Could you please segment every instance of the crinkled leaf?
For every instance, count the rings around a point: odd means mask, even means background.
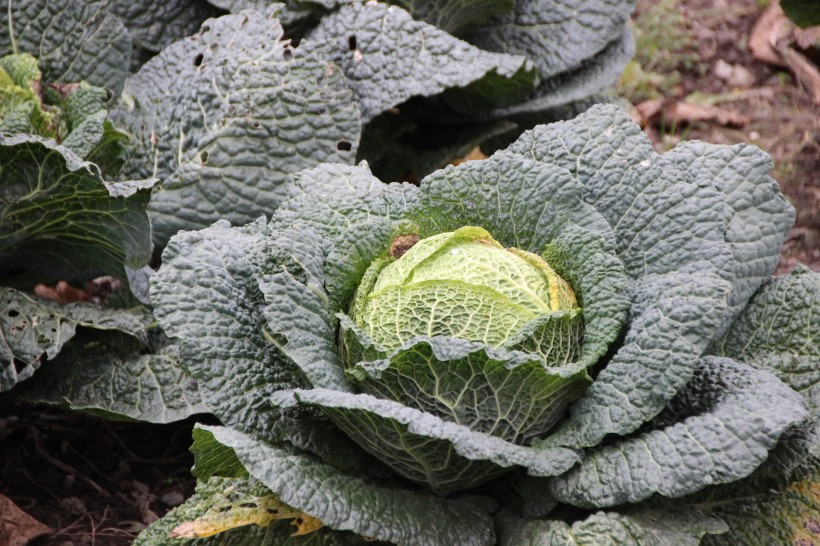
[[[150,200],[156,242],[165,243],[177,230],[203,227],[222,217],[240,225],[275,209],[283,198],[289,174],[325,162],[351,163],[355,157],[360,133],[359,112],[341,71],[328,61],[324,50],[306,39],[296,49],[283,39],[283,30],[276,17],[276,6],[264,13],[231,15],[209,20],[198,34],[168,46],[130,78],[119,110],[112,114],[135,138],[125,172],[160,177],[163,188]]]
[[[483,483],[512,469],[516,465],[526,467],[531,475],[550,476],[563,473],[578,461],[579,457],[574,451],[562,448],[536,449],[520,446],[458,424],[442,420],[434,415],[390,400],[381,399],[365,394],[353,394],[323,389],[313,389],[279,393],[275,399],[283,406],[297,403],[319,408],[355,441],[395,471],[411,480],[425,484],[441,494],[462,490]]]
[[[588,108],[584,108],[573,111],[572,104],[586,99],[604,91],[614,85],[622,73],[623,69],[635,53],[635,46],[631,30],[626,26],[620,35],[595,56],[587,60],[579,67],[569,72],[559,74],[540,83],[526,101],[494,110],[488,117],[494,118],[526,115],[533,116],[541,123],[550,119],[569,119]],[[595,99],[591,104],[605,101]],[[568,111],[560,116],[561,109]]]
[[[557,499],[566,503],[589,508],[638,502],[658,493],[670,497],[680,497],[716,483],[728,483],[748,476],[766,459],[785,429],[806,419],[808,413],[800,396],[772,375],[726,358],[705,357],[700,362],[690,383],[670,404],[671,409],[701,410],[672,425],[643,433],[633,438],[619,441],[611,445],[588,450],[583,461],[568,473],[552,480],[551,489]]]
[[[152,279],[151,296],[158,322],[168,335],[179,340],[182,360],[199,384],[205,405],[225,424],[260,434],[270,433],[279,411],[271,402],[271,394],[278,390],[299,385],[295,368],[265,336],[265,301],[257,280],[260,273],[256,258],[268,244],[268,232],[262,219],[245,227],[231,228],[227,222],[221,221],[207,229],[196,232],[183,232],[174,237],[163,254],[163,265]]]
[[[728,283],[711,275],[670,274],[646,277],[633,290],[632,314],[623,344],[583,396],[570,407],[570,415],[547,441],[551,445],[596,446],[608,433],[626,434],[635,430],[658,413],[692,377],[699,357],[708,346],[727,312]]]
[[[456,230],[466,225],[478,226],[488,230],[494,238],[504,245],[536,253],[540,253],[549,241],[553,239],[563,225],[572,219],[600,230],[610,230],[603,219],[581,201],[582,186],[574,181],[567,170],[549,165],[545,165],[520,156],[499,154],[485,161],[469,162],[432,173],[423,180],[417,201],[404,216],[417,224],[422,238],[441,233]]]
[[[12,53],[30,53],[37,58],[46,81],[60,83],[75,83],[86,81],[90,84],[110,89],[116,94],[120,92],[126,77],[131,53],[131,37],[120,19],[113,14],[107,2],[103,0],[89,0],[81,2],[73,0],[26,0],[22,1],[9,1],[0,12],[0,56]]]
[[[243,10],[250,9],[260,11],[271,4],[272,2],[265,0],[208,0],[208,2],[214,6],[224,9],[232,13],[236,13]],[[298,3],[305,2],[310,3],[310,0],[294,0]],[[292,0],[286,0],[289,4]]]
[[[682,152],[658,156],[648,139],[626,113],[613,105],[600,105],[573,120],[539,127],[524,134],[507,151],[567,168],[585,188],[584,199],[607,218],[617,235],[619,252],[632,279],[652,273],[681,272],[715,273],[733,284],[734,289],[730,297],[731,314],[726,316],[723,326],[742,308],[755,281],[759,286],[770,272],[771,255],[777,257],[785,231],[758,239],[739,234],[742,229],[741,220],[756,226],[754,233],[768,234],[770,230],[761,226],[769,221],[780,227],[793,213],[764,173],[762,157],[734,148],[727,152],[716,146],[684,147]],[[678,168],[677,159],[694,151],[703,156],[690,174],[689,163]],[[755,196],[745,211],[743,193],[752,189]],[[749,164],[734,159],[739,155],[749,158]]]
[[[280,226],[295,223],[305,223],[319,235],[334,241],[347,230],[369,220],[384,217],[395,219],[415,201],[417,188],[409,184],[384,184],[372,175],[366,163],[357,166],[323,165],[297,173],[287,189],[287,198],[276,212],[272,220]]]
[[[525,58],[482,51],[429,24],[414,20],[410,14],[398,7],[375,2],[349,4],[326,16],[307,37],[312,40],[326,40],[332,43],[330,55],[348,77],[355,95],[361,106],[363,120],[367,121],[414,96],[432,96],[454,87],[470,87],[466,91],[472,100],[487,100],[491,104],[497,104],[498,99],[510,101],[527,94],[533,84],[533,72]]]
[[[270,241],[268,252],[263,259],[262,273],[258,277],[258,285],[266,301],[264,315],[272,338],[283,354],[297,365],[312,386],[348,390],[352,390],[344,376],[336,344],[336,330],[335,319],[328,305],[327,295],[324,291],[324,277],[323,268],[329,248],[328,242],[303,226],[297,226],[276,234]]]
[[[543,250],[542,257],[572,284],[583,314],[584,328],[579,360],[585,366],[591,366],[600,360],[609,350],[610,346],[618,337],[625,323],[631,302],[628,293],[628,283],[623,264],[615,253],[611,232],[600,232],[584,228],[574,224],[567,224]],[[525,340],[514,347],[525,351],[533,344]]]
[[[333,247],[324,264],[325,286],[329,300],[327,306],[332,312],[344,309],[371,261],[388,248],[395,221],[415,201],[417,188],[409,184],[384,184],[374,177],[364,163],[357,166],[324,165],[298,173],[288,188],[288,197],[274,215],[272,223],[280,227],[303,222],[319,235],[333,242]]]
[[[70,149],[77,155],[89,161],[102,160],[100,167],[103,172],[117,173],[114,169],[105,170],[112,166],[109,158],[105,157],[112,155],[117,156],[122,153],[122,146],[126,137],[124,134],[111,134],[118,132],[108,120],[108,113],[107,104],[109,95],[105,89],[81,82],[74,87],[62,103],[63,115],[63,121],[69,131],[60,144]]]
[[[494,543],[491,520],[483,510],[468,500],[455,501],[439,498],[429,494],[369,482],[364,479],[344,474],[295,450],[263,443],[230,429],[223,428],[200,427],[212,433],[217,441],[234,449],[237,456],[253,477],[257,478],[289,505],[320,519],[328,527],[341,530],[349,530],[364,536],[401,544],[488,546]]]
[[[169,346],[155,353],[146,353],[124,346],[119,335],[110,335],[74,340],[52,361],[48,363],[14,395],[31,402],[48,404],[101,415],[108,418],[133,420],[157,423],[167,423],[184,419],[194,414],[208,412],[200,400],[200,394],[196,384],[182,367],[176,346]]]
[[[516,443],[544,433],[562,417],[567,404],[581,394],[590,381],[583,368],[576,365],[546,368],[540,357],[491,349],[483,345],[452,338],[434,337],[413,340],[383,361],[360,363],[350,372],[360,390],[377,397],[389,399],[471,429]]]
[[[173,42],[197,32],[204,21],[209,18],[217,16],[222,13],[206,2],[195,0],[168,0],[160,2],[149,0],[113,0],[110,9],[123,20],[137,46],[156,52]]]
[[[720,519],[704,515],[693,510],[666,510],[643,508],[620,513],[616,512],[597,512],[570,525],[560,520],[524,520],[504,511],[495,517],[499,535],[499,546],[537,546],[550,544],[564,544],[578,546],[697,546],[704,535],[725,532],[726,527]]]
[[[320,458],[324,463],[344,472],[374,477],[380,479],[391,477],[393,473],[389,469],[363,450],[317,409],[293,406],[283,410],[281,415],[274,428],[274,432],[278,438],[305,452],[310,453]]]
[[[107,112],[102,111],[87,116],[80,124],[76,126],[66,138],[62,141],[62,145],[71,150],[80,157],[87,157],[95,147],[99,144],[103,137],[107,118]]]
[[[582,188],[565,169],[538,163],[520,156],[501,153],[481,162],[471,162],[434,173],[423,180],[417,201],[404,216],[420,227],[422,237],[457,229],[465,225],[482,226],[504,245],[544,254],[546,261],[556,267],[561,265],[579,297],[585,320],[585,340],[581,356],[586,366],[592,364],[606,352],[619,333],[629,304],[626,289],[627,281],[622,264],[615,253],[615,236],[604,218],[582,200]]]
[[[779,261],[779,250],[786,234],[794,223],[794,210],[782,194],[778,183],[769,174],[774,167],[770,155],[751,145],[720,146],[701,142],[683,142],[664,156],[700,183],[710,185],[720,191],[731,208],[729,217],[723,235],[731,250],[736,262],[733,270],[736,293],[730,302],[733,307],[743,306],[774,269]]]
[[[634,0],[597,0],[583,3],[583,7],[571,0],[517,0],[513,11],[494,17],[487,25],[471,34],[470,41],[487,50],[522,55],[534,61],[540,79],[545,80],[561,73],[576,69],[601,51],[620,34],[634,7]]]
[[[35,58],[28,53],[9,55],[0,58],[0,132],[9,133],[30,133],[45,136],[54,136],[56,132],[55,114],[46,110],[38,90],[42,76]]]
[[[820,428],[817,414],[806,423],[787,431],[769,457],[748,479],[711,488],[685,499],[700,509],[710,511],[726,520],[729,525],[729,533],[720,537],[713,537],[704,543],[709,545],[764,544],[792,544],[799,546],[815,544],[820,536],[820,447],[819,438]]]
[[[111,274],[124,278],[123,264],[133,267],[142,267],[151,255],[150,228],[145,210],[153,180],[108,183],[102,179],[96,166],[82,160],[69,150],[48,139],[23,134],[0,136],[0,162],[4,183],[0,193],[0,205],[3,209],[0,224],[0,276],[26,273],[20,281],[29,286],[41,280],[81,278],[91,275]]]
[[[76,303],[63,306],[56,303],[9,288],[0,287],[0,309],[0,391],[8,390],[19,382],[29,378],[47,360],[53,360],[74,336],[78,327],[109,331],[114,330],[127,334],[142,342],[146,341],[142,316],[126,311],[101,309],[92,304]]]
[[[716,354],[733,358],[756,368],[769,370],[804,396],[811,407],[820,408],[820,368],[817,363],[820,352],[820,275],[803,266],[798,266],[789,276],[773,278],[760,288],[724,337],[713,346],[711,351]]]

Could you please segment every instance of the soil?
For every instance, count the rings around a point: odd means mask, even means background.
[[[0,493],[55,531],[30,541],[29,546],[124,546],[131,543],[138,532],[192,493],[194,483],[189,471],[193,461],[188,451],[192,420],[165,426],[113,422],[52,409],[0,405]],[[695,91],[731,97],[719,105],[749,118],[749,123],[734,129],[707,122],[696,122],[687,126],[646,128],[661,152],[680,141],[695,139],[724,144],[752,142],[770,153],[776,162],[773,174],[797,210],[797,222],[784,247],[778,273],[789,272],[799,261],[820,272],[820,114],[807,92],[787,71],[755,61],[746,49],[749,32],[762,8],[757,0],[684,0],[678,3],[693,38],[689,47],[690,61],[679,70],[681,78],[667,93],[677,100]],[[714,73],[719,60],[734,66],[742,66],[754,76],[751,85],[734,88]]]
[[[820,272],[820,108],[814,104],[811,95],[792,74],[780,67],[768,65],[754,59],[747,48],[749,34],[762,10],[759,0],[682,0],[678,5],[692,38],[686,51],[677,52],[677,57],[688,59],[679,70],[681,81],[666,92],[665,98],[682,99],[695,92],[721,97],[718,107],[747,118],[748,122],[739,127],[729,127],[702,121],[675,127],[654,126],[646,128],[659,152],[668,149],[683,140],[699,140],[719,144],[752,143],[771,154],[775,167],[772,174],[797,211],[796,223],[785,242],[776,274],[786,274],[800,262]],[[752,77],[741,86],[717,76],[720,61],[733,67],[740,66]]]
[[[52,529],[52,533],[30,541],[28,546],[126,546],[132,542],[137,533],[193,493],[194,481],[190,474],[193,458],[189,450],[193,420],[167,425],[113,422],[85,415],[53,409],[0,405],[0,494],[7,496],[21,509]],[[0,544],[4,541],[0,525]]]

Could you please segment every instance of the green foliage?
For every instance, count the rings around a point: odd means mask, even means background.
[[[577,5],[561,0],[409,1],[293,0],[268,6],[259,1],[87,2],[36,0],[0,12],[0,282],[29,289],[39,280],[85,280],[104,273],[133,281],[142,305],[124,310],[81,302],[64,306],[0,287],[0,388],[5,396],[80,409],[115,418],[166,422],[209,410],[224,426],[196,428],[194,446],[199,489],[193,499],[144,532],[135,544],[178,544],[167,533],[178,527],[221,531],[205,544],[359,544],[373,540],[403,544],[518,545],[559,541],[593,544],[695,544],[707,534],[768,538],[799,537],[816,487],[816,274],[806,271],[769,281],[794,213],[772,180],[770,158],[752,147],[687,143],[661,156],[619,108],[601,105],[574,119],[521,131],[543,121],[566,118],[597,100],[633,54],[632,34],[624,25],[634,5],[626,0],[598,0]],[[666,1],[644,13],[637,39],[676,51],[686,32]],[[276,506],[325,526],[302,537],[260,508]],[[479,145],[491,148],[504,138],[515,142],[486,160],[434,170]],[[149,276],[153,242],[166,250],[150,291],[135,286]],[[787,523],[778,527],[761,515],[770,508]],[[385,185],[378,177],[419,181]]]
[[[707,534],[735,531],[736,518],[702,498],[720,492],[767,490],[760,475],[794,481],[785,469],[813,464],[803,451],[816,452],[816,442],[798,434],[810,421],[813,390],[796,371],[803,355],[810,358],[817,275],[807,271],[767,284],[794,213],[769,175],[770,159],[752,147],[687,143],[661,156],[620,109],[600,106],[571,121],[538,127],[492,158],[434,172],[416,186],[379,184],[365,166],[323,165],[301,172],[270,223],[233,228],[224,223],[174,237],[153,285],[158,321],[178,342],[204,392],[205,403],[227,427],[197,432],[197,456],[208,468],[243,469],[291,506],[334,528],[401,544],[530,544],[559,540],[593,544],[696,544]],[[471,321],[483,313],[470,294],[492,292],[496,307],[552,308],[564,279],[571,286],[574,302],[506,330],[498,339],[471,333]],[[406,286],[442,287],[421,297],[381,298]],[[782,316],[784,335],[759,335],[759,326],[772,316]],[[573,314],[584,335],[556,329],[556,317]],[[484,332],[503,326],[503,320],[483,317]],[[569,356],[551,363],[546,344]]]

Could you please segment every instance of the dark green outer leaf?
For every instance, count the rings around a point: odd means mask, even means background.
[[[175,41],[196,33],[203,22],[208,18],[218,16],[221,11],[200,0],[167,0],[160,2],[149,0],[113,0],[110,10],[122,19],[137,46],[156,52]]]
[[[177,230],[204,227],[221,217],[239,225],[274,211],[285,195],[285,187],[291,173],[325,162],[351,163],[355,157],[360,131],[359,113],[344,76],[318,44],[304,39],[296,49],[283,39],[283,30],[276,17],[278,6],[263,13],[229,15],[208,21],[197,35],[172,44],[143,66],[128,83],[120,109],[112,114],[136,138],[125,172],[151,173],[162,180],[162,190],[150,200],[156,241],[164,244]]]
[[[200,394],[196,384],[182,368],[176,348],[172,346],[158,353],[143,354],[123,347],[121,337],[113,334],[84,342],[77,339],[61,352],[54,361],[46,364],[33,379],[22,385],[22,391],[15,391],[15,396],[31,402],[50,404],[101,415],[108,418],[144,421],[154,423],[170,423],[207,410],[200,400]]]
[[[619,252],[627,268],[628,275],[634,279],[653,273],[680,272],[684,267],[701,270],[726,272],[730,267],[731,252],[722,235],[728,215],[728,206],[716,191],[696,186],[667,160],[655,153],[648,139],[623,111],[613,105],[601,105],[572,120],[538,127],[525,133],[505,151],[566,168],[584,188],[584,199],[605,217],[616,234]]]
[[[761,287],[723,338],[717,341],[710,350],[715,354],[731,357],[756,368],[770,371],[804,396],[811,408],[820,408],[820,368],[817,363],[820,349],[820,274],[799,265],[789,276],[773,278]]]
[[[448,546],[455,544],[466,546],[490,546],[495,543],[490,519],[482,509],[468,501],[452,501],[421,493],[388,486],[376,485],[362,479],[343,474],[336,470],[296,451],[259,442],[230,429],[215,427],[200,427],[212,433],[217,441],[234,449],[239,459],[252,475],[266,485],[286,503],[316,517],[332,529],[349,530],[364,536],[410,546]]]
[[[301,385],[298,371],[265,336],[264,297],[258,286],[259,269],[256,256],[263,252],[268,242],[268,230],[261,218],[255,223],[239,228],[230,228],[227,222],[221,221],[200,232],[184,232],[173,238],[163,254],[163,265],[151,281],[151,296],[158,322],[168,335],[179,340],[182,361],[199,384],[205,405],[225,424],[260,434],[270,434],[279,414],[271,399],[272,392]]]
[[[820,421],[816,412],[808,422],[792,429],[782,436],[778,445],[768,458],[754,474],[745,480],[707,489],[684,500],[703,510],[708,511],[725,519],[729,525],[729,533],[720,537],[712,537],[704,543],[713,546],[727,546],[769,544],[792,544],[796,546],[811,546],[820,539],[820,448]]]
[[[567,168],[585,187],[584,199],[605,216],[616,233],[619,251],[630,277],[639,278],[650,273],[681,272],[713,272],[732,283],[734,289],[730,297],[731,312],[720,328],[726,328],[754,290],[768,277],[793,212],[767,174],[764,156],[748,147],[726,147],[702,144],[682,147],[681,151],[657,156],[647,138],[625,112],[612,105],[600,105],[573,120],[539,127],[524,134],[507,151]],[[749,190],[754,194],[751,204],[746,201]]]
[[[768,456],[785,430],[809,417],[801,397],[772,375],[725,358],[703,357],[692,380],[669,406],[703,410],[673,425],[643,433],[633,438],[619,441],[611,445],[589,450],[581,463],[566,474],[552,480],[551,491],[558,500],[586,508],[602,507],[642,501],[657,493],[670,497],[680,497],[716,483],[728,483],[750,475]]]
[[[335,242],[348,230],[368,221],[383,218],[397,219],[404,211],[415,202],[417,188],[409,184],[385,184],[371,174],[365,162],[356,166],[334,165],[322,165],[296,173],[288,186],[286,199],[275,213],[272,221],[275,226],[286,226],[297,223],[305,223],[318,234]]]
[[[0,56],[12,53],[30,53],[38,59],[45,81],[60,83],[78,83],[82,81],[112,90],[115,95],[121,91],[126,77],[131,53],[131,38],[121,20],[113,14],[104,0],[89,0],[80,2],[73,0],[9,0],[0,11]]]
[[[0,135],[0,172],[4,181],[0,193],[0,277],[12,273],[27,273],[23,280],[28,287],[42,280],[52,281],[110,274],[123,278],[125,274],[123,266],[142,267],[151,255],[150,230],[145,210],[153,180],[112,183],[104,181],[95,165],[84,161],[52,140],[30,135]]]
[[[297,403],[319,408],[356,442],[401,475],[432,488],[440,494],[463,490],[487,481],[508,471],[515,465],[526,467],[532,476],[553,476],[565,472],[578,461],[578,455],[572,450],[561,448],[534,449],[517,445],[503,440],[439,418],[432,414],[389,400],[380,399],[364,394],[353,394],[323,389],[314,389],[280,393],[275,396],[281,407]]]
[[[486,116],[493,119],[524,115],[533,116],[541,122],[552,119],[570,119],[578,115],[574,112],[559,118],[554,114],[561,109],[571,109],[573,103],[586,100],[598,93],[602,93],[615,84],[622,73],[623,69],[635,53],[635,45],[631,30],[625,26],[620,36],[607,45],[603,50],[574,70],[556,75],[541,82],[526,101],[495,110]],[[585,111],[593,104],[608,101],[594,100],[587,108],[577,109],[578,113]]]
[[[623,513],[613,512],[598,512],[571,525],[559,520],[525,520],[503,512],[496,516],[496,523],[499,530],[499,546],[537,546],[559,544],[578,546],[697,546],[704,535],[724,532],[726,527],[718,518],[703,515],[693,510],[663,510],[642,508]]]
[[[550,445],[564,445],[586,447],[597,445],[608,433],[626,434],[635,430],[662,410],[666,404],[691,378],[699,357],[711,342],[710,332],[715,332],[727,312],[728,283],[714,276],[673,274],[646,277],[633,290],[632,317],[622,346],[582,397],[570,407],[570,416],[546,442]]]
[[[307,38],[316,41],[328,41],[331,45],[330,54],[333,61],[338,64],[350,80],[353,91],[362,108],[362,117],[365,122],[414,96],[432,96],[452,87],[464,87],[472,85],[477,97],[484,95],[503,99],[507,95],[517,96],[531,88],[533,73],[528,62],[522,57],[482,51],[429,24],[413,20],[412,16],[401,8],[374,2],[349,4],[324,17]]]
[[[771,156],[754,146],[741,144],[730,146],[719,146],[701,142],[684,142],[663,156],[701,184],[712,186],[722,193],[731,210],[723,235],[729,245],[735,261],[732,271],[736,292],[729,301],[734,313],[743,306],[774,269],[779,261],[779,249],[787,232],[794,223],[795,211],[782,194],[778,182],[769,176],[773,168]]]
[[[329,248],[328,242],[304,226],[296,226],[277,233],[269,241],[269,256],[263,258],[262,270],[257,281],[265,300],[264,316],[274,341],[285,356],[296,364],[312,386],[330,388],[349,391],[353,390],[343,374],[343,367],[336,344],[336,320],[328,306],[327,296],[324,290],[324,275],[323,268]]]
[[[275,435],[299,450],[315,455],[323,462],[345,473],[382,479],[395,477],[392,471],[363,450],[317,409],[293,406],[284,409],[274,428]]]
[[[410,207],[404,217],[418,225],[422,237],[455,230],[467,225],[482,227],[502,244],[539,254],[569,220],[596,231],[605,232],[611,231],[603,218],[582,202],[583,187],[575,181],[566,169],[540,163],[517,155],[498,154],[487,161],[468,162],[456,167],[449,167],[431,174],[423,180],[417,202]]]
[[[194,466],[191,471],[200,484],[209,480],[213,477],[240,478],[250,478],[249,474],[237,457],[234,450],[216,441],[212,433],[199,427],[194,427],[192,431],[193,443],[190,450],[194,456]]]
[[[104,310],[92,304],[76,303],[63,306],[54,302],[8,288],[0,287],[0,362],[0,392],[11,388],[19,382],[29,378],[45,361],[54,359],[75,334],[78,327],[119,331],[129,335],[139,342],[146,343],[142,316],[128,311]]]
[[[525,56],[535,63],[539,77],[544,80],[577,68],[600,52],[620,34],[634,7],[634,0],[598,0],[579,3],[572,0],[517,0],[512,11],[495,17],[468,38],[471,42],[484,49]]]
[[[583,314],[584,331],[579,362],[588,367],[598,362],[609,350],[612,343],[616,340],[625,324],[631,303],[628,291],[628,283],[623,264],[614,252],[614,246],[609,233],[590,230],[571,223],[563,227],[556,236],[542,252],[542,257],[566,279],[572,284]]]
[[[396,221],[403,212],[416,201],[417,188],[409,184],[384,184],[374,177],[364,163],[357,166],[323,165],[298,173],[288,188],[288,197],[274,215],[272,224],[281,227],[302,223],[334,244],[324,264],[324,284],[328,299],[327,308],[332,311],[345,310],[349,301],[371,261],[387,250]]]

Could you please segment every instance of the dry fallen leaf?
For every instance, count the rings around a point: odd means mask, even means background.
[[[817,37],[819,31],[815,28],[800,30],[787,17],[780,6],[779,1],[774,0],[758,19],[749,36],[748,47],[754,58],[772,65],[787,67],[792,71],[797,79],[807,90],[811,94],[815,104],[820,105],[820,72],[811,60],[791,46],[795,44],[799,47]]]
[[[55,301],[63,305],[78,302],[92,302],[97,304],[101,304],[109,294],[117,290],[122,286],[122,281],[113,277],[108,276],[97,278],[87,282],[84,289],[78,289],[64,281],[59,281],[55,287],[51,287],[44,284],[37,284],[34,288],[34,293],[41,297]]]
[[[636,105],[635,110],[639,121],[642,125],[657,124],[663,123],[667,127],[678,124],[685,124],[697,121],[710,121],[722,125],[738,127],[745,125],[751,122],[749,118],[733,110],[725,109],[715,106],[689,103],[671,100],[653,99]]]
[[[22,510],[8,498],[0,493],[0,544],[7,546],[24,546],[33,539],[46,534],[52,533],[53,530],[32,517]]]
[[[477,146],[466,155],[452,160],[451,164],[455,166],[459,165],[465,162],[479,160],[483,160],[488,158],[488,156],[482,152],[479,146]]]

